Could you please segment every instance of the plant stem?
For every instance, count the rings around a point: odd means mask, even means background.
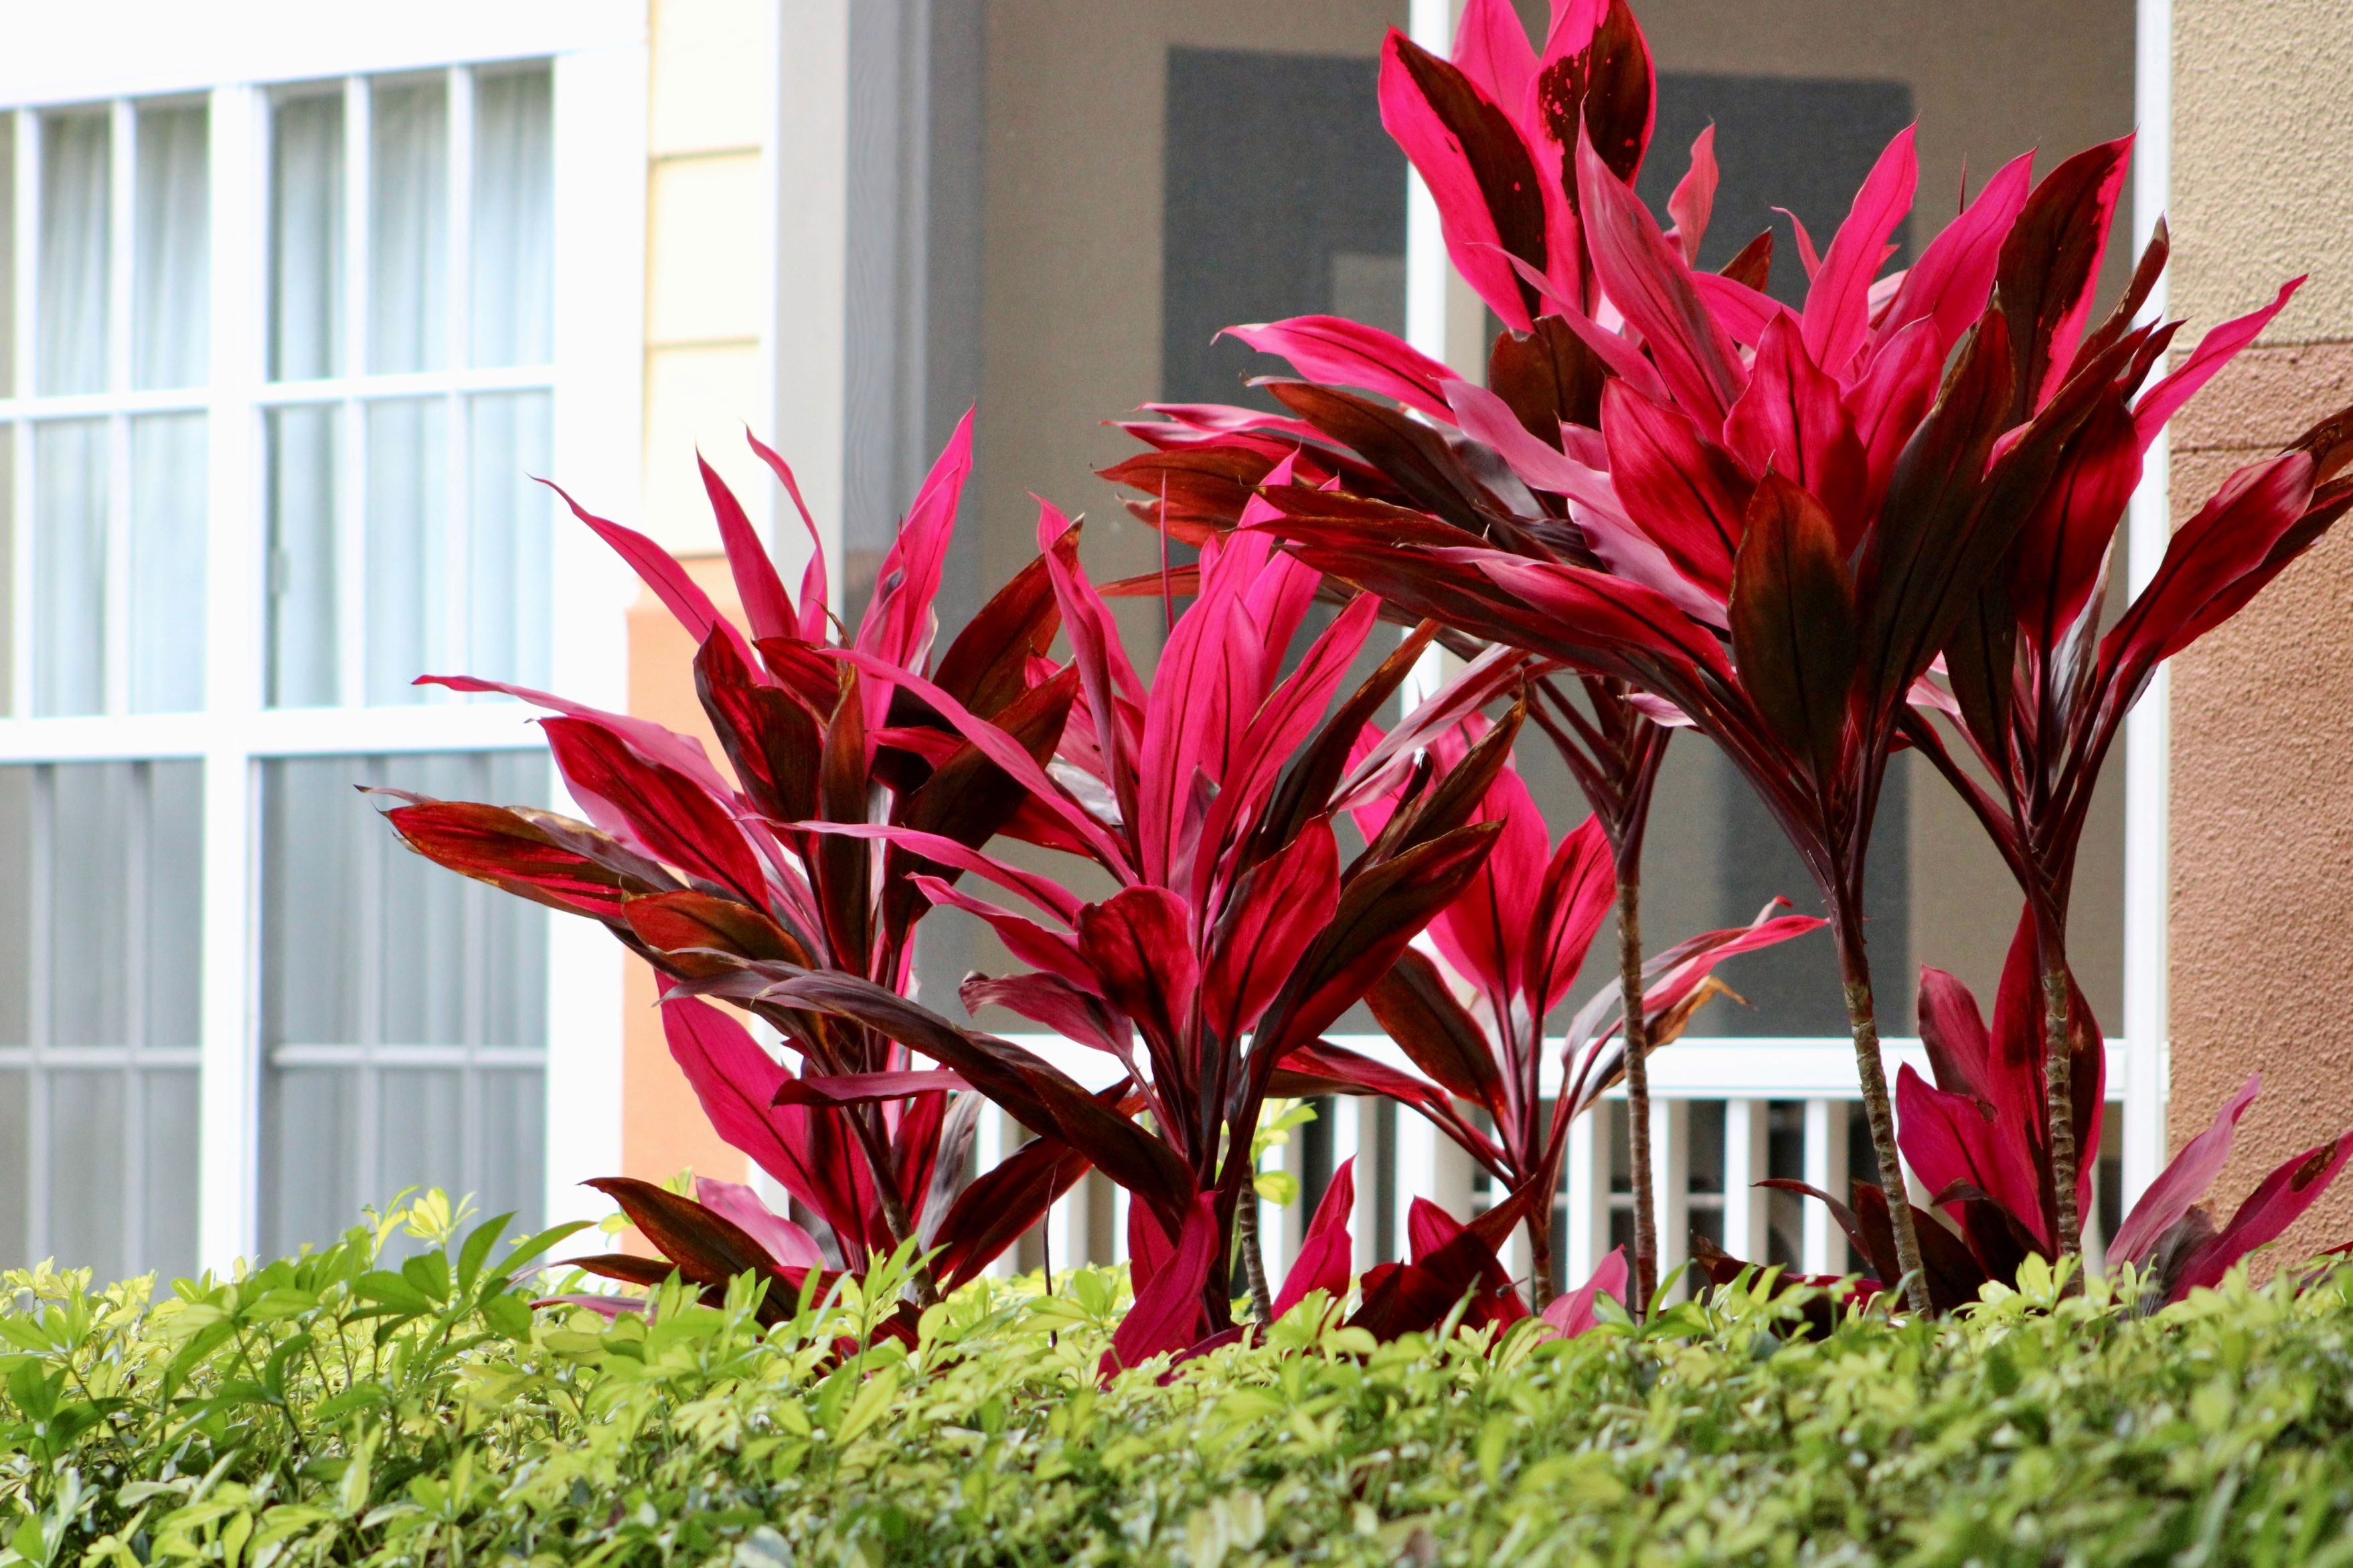
[[[1851,919],[1834,919],[1834,930],[1864,1106],[1896,1247],[1898,1267],[1904,1277],[1907,1304],[1915,1314],[1926,1317],[1932,1310],[1915,1230],[1894,1136],[1894,1119],[1876,1026],[1874,999],[1862,938]]]
[[[850,1107],[848,1119],[867,1158],[870,1172],[894,1249],[918,1234],[902,1199],[888,1157],[888,1144],[879,1125],[871,1124],[862,1111],[873,1111],[873,1107]],[[935,1305],[940,1298],[928,1264],[918,1253],[911,1278],[919,1309]]]
[[[2080,1255],[2082,1248],[2081,1218],[2078,1208],[2079,1151],[2076,1146],[2073,1102],[2072,981],[2054,919],[2038,910],[2037,919],[2045,1027],[2044,1109],[2052,1179],[2057,1247],[2061,1257]]]
[[[1257,1195],[1253,1186],[1246,1184],[1236,1208],[1236,1226],[1242,1255],[1245,1275],[1255,1314],[1260,1324],[1271,1325],[1273,1321],[1272,1301],[1260,1241]]]
[[[1657,1287],[1657,1249],[1646,1056],[1649,1045],[1642,967],[1639,875],[1621,872],[1617,883],[1621,998],[1634,1241],[1632,1310],[1638,1319],[1646,1309]]]
[[[1530,1294],[1534,1310],[1540,1313],[1553,1298],[1552,1208],[1548,1203],[1529,1214],[1525,1222],[1530,1243]]]

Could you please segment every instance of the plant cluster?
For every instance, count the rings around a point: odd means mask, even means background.
[[[723,1183],[688,1195],[617,1178],[605,1184],[660,1256],[584,1259],[605,1276],[654,1288],[676,1270],[714,1303],[748,1270],[782,1303],[883,1255],[913,1258],[890,1335],[912,1343],[923,1312],[983,1270],[1090,1165],[1126,1190],[1135,1300],[1105,1371],[1232,1341],[1237,1255],[1258,1333],[1314,1289],[1347,1293],[1345,1226],[1328,1205],[1291,1281],[1269,1279],[1251,1227],[1258,1136],[1271,1098],[1336,1092],[1388,1096],[1428,1117],[1494,1179],[1497,1201],[1476,1217],[1414,1207],[1409,1259],[1366,1271],[1351,1324],[1389,1339],[1446,1321],[1502,1327],[1549,1305],[1551,1205],[1569,1120],[1621,1080],[1633,1104],[1635,1256],[1558,1306],[1573,1317],[1608,1288],[1644,1311],[1656,1291],[1644,1064],[1712,994],[1720,960],[1828,926],[1880,1178],[1831,1203],[1884,1294],[1926,1315],[2079,1255],[2102,1098],[2100,1035],[2064,953],[2075,850],[2104,758],[2158,663],[2231,616],[2353,504],[2353,410],[2229,478],[2105,632],[2109,551],[2154,434],[2288,301],[2221,326],[2161,374],[2178,324],[2142,317],[2167,256],[2160,229],[2116,308],[2095,321],[2092,298],[2131,149],[2127,139],[2066,159],[2037,184],[2030,154],[1995,174],[1905,271],[1881,275],[1917,184],[1910,132],[1889,143],[1824,249],[1798,229],[1803,307],[1774,300],[1769,232],[1715,273],[1695,268],[1717,186],[1712,132],[1695,142],[1663,229],[1632,188],[1651,141],[1654,77],[1625,0],[1569,0],[1537,48],[1505,0],[1471,0],[1450,59],[1391,34],[1380,65],[1382,119],[1432,191],[1457,268],[1504,323],[1482,388],[1377,329],[1324,316],[1234,329],[1300,374],[1261,383],[1280,409],[1169,405],[1125,426],[1147,449],[1109,475],[1145,495],[1132,509],[1198,560],[1099,588],[1080,560],[1080,528],[1041,502],[1036,555],[941,652],[932,607],[971,450],[967,419],[915,499],[854,634],[832,618],[821,549],[793,597],[733,493],[703,469],[747,627],[734,626],[651,541],[581,511],[698,641],[697,687],[728,765],[662,727],[530,691],[582,823],[544,812],[408,798],[387,815],[411,847],[463,873],[602,923],[666,976],[670,1046],[719,1129],[822,1224],[818,1237]],[[1901,747],[1920,748],[1964,795],[2016,874],[2026,907],[1990,1035],[1950,977],[1927,974],[1921,1010],[1938,1082],[1886,1083],[1866,932],[1865,861],[1886,767]],[[1827,910],[1823,921],[1775,913],[1645,955],[1639,856],[1660,759],[1681,728],[1721,748],[1788,837]],[[2310,1206],[2353,1151],[2352,1134],[2290,1161],[2221,1228],[2196,1208],[2249,1091],[2153,1187],[2116,1240],[2160,1298],[2210,1282]],[[941,904],[986,921],[1020,968],[962,988],[1105,1055],[1119,1075],[1103,1091],[912,994],[915,928]],[[1593,815],[1556,836],[1513,769],[1513,745],[1532,717],[1577,779]],[[1619,974],[1553,1039],[1545,1027],[1614,910]],[[971,1118],[987,1100],[1036,1135],[1003,1165],[967,1178]],[[1322,1037],[1361,1000],[1420,1071],[1399,1072]],[[1377,722],[1415,663],[1444,647],[1461,671],[1385,731]],[[1157,595],[1166,631],[1147,680],[1110,602]],[[1498,1258],[1523,1225],[1537,1266],[1525,1299]],[[1384,619],[1409,629],[1367,678],[1350,677]],[[750,1015],[798,1058],[783,1066],[728,1007]],[[798,507],[790,468],[753,443]]]
[[[976,1281],[923,1312],[905,1341],[878,1332],[907,1287],[912,1252],[820,1291],[743,1279],[707,1306],[679,1283],[658,1288],[651,1315],[532,1312],[508,1279],[548,1237],[510,1251],[494,1224],[465,1234],[429,1203],[398,1265],[399,1215],[306,1258],[151,1297],[147,1280],[93,1292],[86,1276],[9,1273],[0,1321],[0,1562],[5,1568],[521,1564],[1039,1563],[1893,1562],[1924,1564],[2332,1563],[2353,1562],[2353,1277],[2224,1290],[2138,1319],[2097,1279],[2072,1297],[2040,1266],[1957,1316],[1898,1323],[1852,1310],[1808,1329],[1817,1293],[1727,1289],[1637,1323],[1606,1302],[1590,1331],[1564,1339],[1525,1321],[1378,1342],[1321,1309],[1286,1316],[1263,1344],[1218,1349],[1164,1376],[1144,1367],[1099,1386],[1095,1370],[1123,1323],[1124,1281],[1114,1270],[1077,1270],[1050,1297],[1029,1282]]]

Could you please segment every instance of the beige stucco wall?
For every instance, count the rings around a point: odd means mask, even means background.
[[[2340,532],[2284,574],[2251,609],[2176,661],[2172,681],[2170,1129],[2173,1147],[2205,1125],[2225,1096],[2256,1070],[2266,1084],[2215,1190],[2224,1215],[2275,1163],[2353,1121],[2353,539]],[[2340,165],[2353,140],[2353,32],[2344,5],[2326,0],[2201,0],[2175,6],[2172,305],[2195,331],[2262,303],[2286,277],[2308,270],[2312,279],[2262,342],[2176,424],[2171,481],[2175,519],[2187,518],[2230,469],[2274,451],[2317,416],[2353,401],[2353,195]],[[2280,1251],[2353,1235],[2353,1184],[2341,1184]]]

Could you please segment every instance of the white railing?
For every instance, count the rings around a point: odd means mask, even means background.
[[[1793,1261],[1807,1273],[1838,1273],[1849,1268],[1846,1239],[1822,1205],[1754,1187],[1769,1174],[1773,1107],[1801,1128],[1800,1158],[1779,1172],[1843,1196],[1849,1168],[1850,1123],[1859,1116],[1859,1091],[1852,1047],[1839,1039],[1685,1038],[1651,1058],[1653,1177],[1664,1273],[1684,1261],[1694,1219],[1720,1212],[1714,1230],[1735,1257],[1765,1258],[1774,1203],[1797,1239]],[[1485,1195],[1472,1163],[1418,1113],[1366,1098],[1340,1098],[1330,1104],[1329,1163],[1356,1158],[1356,1205],[1351,1226],[1357,1268],[1403,1249],[1406,1210],[1415,1197],[1428,1197],[1460,1215],[1483,1205]],[[1612,1216],[1630,1211],[1630,1195],[1610,1183],[1613,1126],[1623,1122],[1622,1089],[1600,1110],[1572,1123],[1556,1217],[1556,1240],[1568,1280],[1581,1280],[1609,1248]],[[1124,1261],[1126,1194],[1092,1177],[1056,1204],[1045,1226],[1045,1254],[1057,1270],[1072,1263]],[[1121,1074],[1113,1058],[1055,1036],[1008,1036],[1093,1089],[1107,1086]],[[1296,1250],[1307,1215],[1305,1201],[1284,1207],[1262,1203],[1260,1229],[1269,1269],[1279,1278]],[[981,1119],[976,1151],[984,1170],[1023,1136],[1010,1119],[991,1108]],[[2120,1043],[2107,1047],[2107,1092],[2113,1119],[2130,1100],[2129,1054]],[[1928,1075],[1927,1056],[1915,1038],[1883,1042],[1890,1083],[1904,1064]],[[1409,1070],[1412,1065],[1385,1036],[1351,1036],[1335,1042]],[[1694,1145],[1693,1121],[1713,1122],[1721,1104],[1721,1152]],[[1302,1173],[1306,1137],[1296,1131],[1273,1161]],[[1546,1063],[1544,1089],[1557,1090],[1561,1067],[1556,1055]],[[1518,1273],[1528,1266],[1516,1236],[1506,1262]],[[997,1271],[1028,1266],[1008,1253]],[[1694,1164],[1711,1173],[1694,1187]],[[1913,1201],[1927,1201],[1914,1180]]]

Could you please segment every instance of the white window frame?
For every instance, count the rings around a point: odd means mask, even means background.
[[[113,105],[117,210],[128,201],[126,121],[133,101],[202,94],[209,110],[211,380],[194,393],[108,394],[90,412],[200,407],[209,416],[204,712],[83,718],[0,718],[0,763],[196,759],[204,764],[199,1261],[215,1269],[252,1255],[258,1234],[259,1158],[259,764],[274,757],[542,748],[527,711],[509,702],[305,710],[265,709],[262,576],[266,542],[264,409],[326,388],[266,383],[269,95],[288,83],[548,58],[553,69],[555,268],[553,374],[526,373],[531,384],[553,387],[553,474],[585,500],[628,512],[640,492],[648,59],[643,0],[539,1],[490,8],[437,0],[360,22],[335,8],[242,0],[236,16],[140,0],[57,9],[33,25],[38,38],[0,68],[0,104],[26,114],[83,102]],[[621,952],[587,921],[550,921],[545,1090],[546,1209],[551,1220],[593,1215],[576,1183],[619,1169],[621,1151]],[[597,706],[626,707],[628,575],[586,530],[557,524],[553,547],[551,688]],[[32,277],[19,262],[17,390],[32,390]],[[489,390],[516,383],[517,373],[455,370],[431,377],[434,391]],[[19,130],[19,255],[38,244],[22,160],[36,155]],[[127,282],[115,279],[117,356],[128,352]],[[22,463],[14,509],[20,541],[33,526]],[[15,680],[29,679],[21,629]],[[368,377],[369,392],[392,391],[388,378]],[[346,660],[345,692],[363,677]]]

